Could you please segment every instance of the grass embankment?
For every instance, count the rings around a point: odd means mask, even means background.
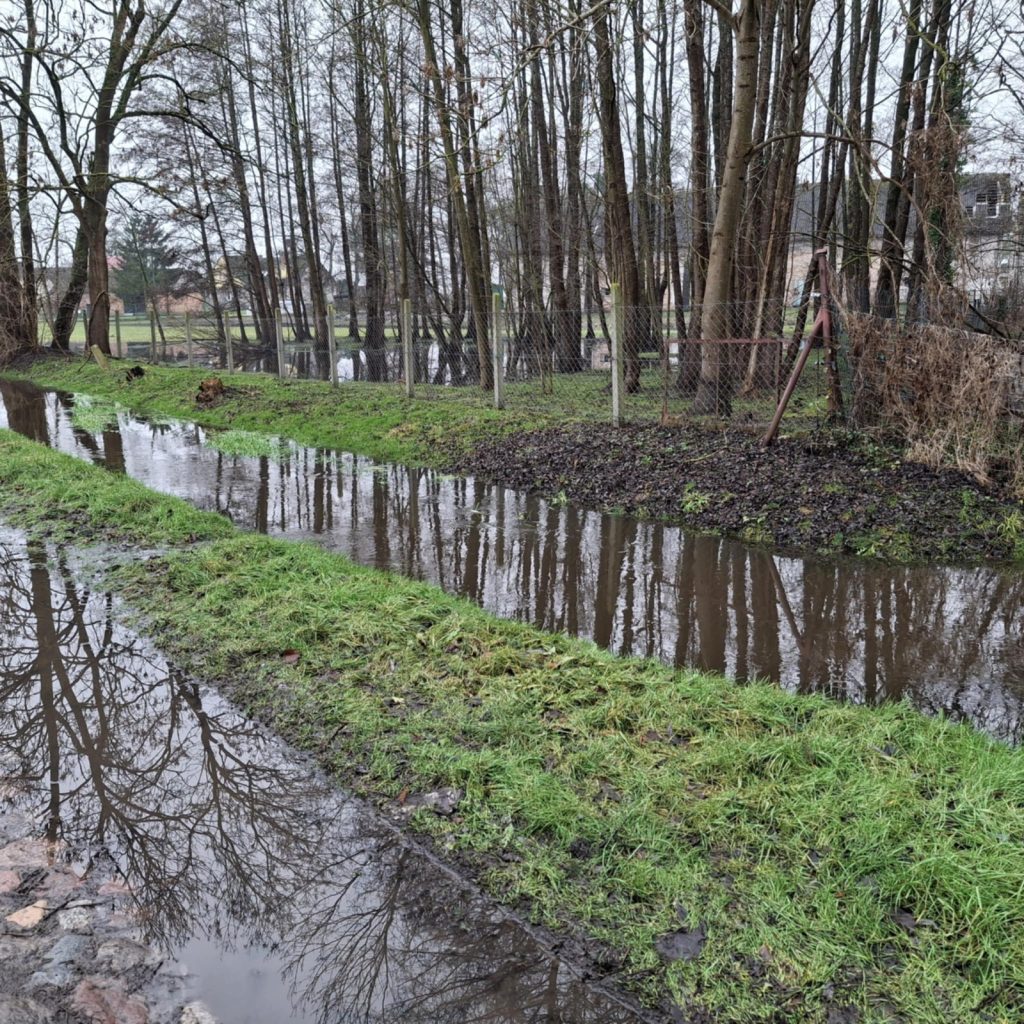
[[[904,706],[862,709],[611,656],[589,644],[499,620],[436,589],[359,567],[313,546],[239,534],[221,519],[0,431],[0,514],[39,530],[61,522],[63,536],[178,544],[172,553],[118,570],[118,584],[172,654],[316,755],[348,785],[389,804],[448,785],[466,793],[453,818],[418,810],[410,822],[474,868],[485,886],[505,901],[527,905],[536,919],[595,940],[590,952],[651,1005],[670,1001],[720,1022],[814,1021],[1012,1021],[1024,1011],[1024,756],[964,728],[925,718]],[[667,960],[671,951],[694,954],[691,960]]]
[[[589,393],[532,397],[529,406],[495,411],[487,394],[476,388],[433,388],[429,399],[406,399],[397,385],[362,383],[336,388],[319,381],[283,381],[266,374],[216,372],[229,390],[225,399],[210,407],[195,404],[199,382],[211,376],[211,371],[146,366],[144,376],[128,382],[122,370],[128,363],[114,363],[115,369],[107,372],[91,361],[55,357],[38,359],[15,372],[8,367],[3,375],[39,385],[113,400],[132,410],[190,420],[206,427],[275,434],[307,445],[342,449],[382,460],[444,469],[451,464],[453,452],[471,450],[477,443],[500,434],[574,420],[608,418],[608,396],[592,401]]]

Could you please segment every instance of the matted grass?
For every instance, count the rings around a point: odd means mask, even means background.
[[[1016,1021],[1024,1009],[1024,757],[964,727],[924,717],[905,706],[852,707],[610,655],[590,644],[503,621],[434,588],[364,568],[313,546],[239,534],[223,520],[26,441],[0,432],[0,513],[37,529],[59,521],[68,539],[115,537],[185,544],[179,551],[117,570],[117,582],[171,655],[227,689],[357,789],[386,803],[445,785],[462,788],[465,796],[452,819],[418,811],[410,823],[474,867],[486,887],[505,901],[525,904],[535,919],[597,939],[620,982],[654,1005],[669,998],[690,1013],[733,1024],[776,1021]],[[668,962],[657,950],[660,937],[701,930],[707,935],[695,960]],[[297,665],[281,660],[285,649],[300,652]]]

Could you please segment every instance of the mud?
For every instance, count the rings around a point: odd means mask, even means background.
[[[451,456],[456,471],[482,476],[507,486],[563,496],[586,507],[684,523],[692,529],[770,544],[787,551],[871,555],[903,561],[980,563],[1013,559],[1018,539],[1003,524],[1007,516],[1024,514],[1024,506],[996,486],[984,486],[972,477],[903,460],[895,449],[850,435],[834,433],[780,439],[770,450],[763,447],[757,434],[736,430],[715,431],[690,427],[629,426],[618,430],[591,424],[523,432],[479,445],[473,453]]]

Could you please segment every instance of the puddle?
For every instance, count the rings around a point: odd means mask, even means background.
[[[817,692],[864,704],[904,698],[928,713],[944,712],[1013,743],[1024,739],[1024,574],[996,568],[893,567],[852,560],[784,557],[734,541],[695,535],[678,528],[587,511],[499,486],[287,443],[281,459],[225,455],[205,445],[206,431],[189,423],[150,423],[123,412],[100,433],[86,433],[71,421],[72,398],[0,380],[0,425],[230,517],[239,527],[323,544],[361,563],[434,583],[507,618],[592,639],[619,653],[654,657],[671,664],[720,671],[740,680],[768,678],[795,692]]]
[[[398,834],[368,807],[336,790],[306,761],[217,696],[183,676],[146,643],[117,624],[112,596],[77,582],[66,553],[0,530],[0,783],[0,826],[18,817],[30,822],[33,835],[60,843],[67,860],[86,864],[109,856],[123,875],[146,940],[180,962],[188,999],[201,999],[224,1024],[334,1024],[340,1022],[549,1021],[614,1024],[645,1020],[549,953],[530,933]]]

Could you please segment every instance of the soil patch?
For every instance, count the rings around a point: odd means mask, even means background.
[[[962,472],[937,470],[903,460],[896,449],[860,436],[830,432],[781,440],[769,450],[762,447],[759,438],[743,431],[633,425],[618,429],[590,424],[573,424],[516,433],[478,444],[470,453],[451,452],[452,470],[482,476],[508,486],[536,490],[549,499],[570,500],[587,507],[673,521],[700,531],[713,532],[794,550],[853,554],[905,562],[933,560],[968,562],[1024,559],[1024,506],[1008,495],[984,486]]]
[[[161,951],[146,943],[140,927],[126,909],[128,890],[104,850],[93,850],[87,860],[76,859],[59,843],[38,838],[36,825],[27,815],[2,809],[7,801],[0,799],[0,988],[0,1023],[33,1024],[59,1020],[87,1021],[98,1024],[215,1024],[215,1019],[201,1003],[189,1001],[184,971]],[[0,776],[0,797],[13,785]]]

